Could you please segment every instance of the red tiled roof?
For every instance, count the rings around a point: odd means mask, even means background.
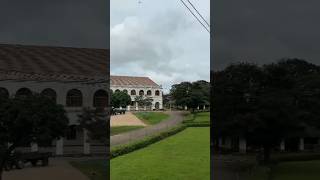
[[[109,72],[109,50],[105,49],[74,48],[68,47],[59,47],[37,46],[16,45],[0,44],[0,80],[4,80],[8,79],[15,80],[50,80],[73,81],[85,81],[107,79],[107,75]]]
[[[110,76],[110,82],[111,86],[144,86],[159,87],[159,85],[157,84],[149,78],[147,77],[141,77],[123,76]]]

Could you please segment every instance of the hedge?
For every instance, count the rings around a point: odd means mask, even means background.
[[[140,149],[164,139],[179,132],[180,132],[186,128],[188,126],[186,126],[182,124],[167,131],[159,133],[160,134],[150,136],[144,139],[136,141],[137,142],[129,143],[124,145],[120,145],[113,148],[111,148],[111,150],[110,155],[111,159],[117,157],[134,151]]]
[[[287,154],[273,155],[275,156],[271,158],[272,163],[273,162],[277,162],[277,163],[281,162],[296,161],[303,161],[316,160],[320,160],[320,153],[298,153],[296,154]]]

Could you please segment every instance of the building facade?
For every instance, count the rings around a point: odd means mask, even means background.
[[[58,104],[63,105],[67,113],[69,120],[69,129],[65,136],[58,139],[53,142],[51,147],[38,147],[37,144],[31,144],[30,147],[19,147],[24,151],[49,151],[56,155],[89,154],[106,154],[107,148],[103,144],[93,141],[89,141],[86,131],[78,128],[78,116],[84,107],[89,107],[93,109],[97,107],[108,108],[109,100],[109,77],[105,74],[109,74],[109,51],[106,49],[95,49],[37,46],[11,45],[3,44],[0,47],[0,96],[13,97],[19,95],[27,95],[31,93],[36,93],[43,94],[50,97]]]
[[[138,111],[149,110],[159,110],[163,109],[163,96],[162,87],[147,77],[143,77],[121,76],[111,76],[110,79],[110,88],[112,92],[121,91],[126,92],[131,98],[131,105],[129,105],[125,108],[129,111],[135,111],[140,110]],[[152,105],[148,107],[146,106],[139,106],[135,99],[138,96],[143,96],[144,98],[148,97],[153,99],[152,104]]]

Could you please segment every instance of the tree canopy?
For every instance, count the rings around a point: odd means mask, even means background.
[[[278,145],[281,139],[289,137],[303,137],[310,134],[310,128],[319,128],[320,124],[320,115],[318,110],[320,107],[320,74],[319,67],[305,61],[297,59],[287,59],[274,63],[265,65],[260,67],[254,64],[242,63],[231,65],[221,71],[214,72],[213,95],[213,131],[216,137],[227,136],[243,136],[252,144],[258,146],[263,147],[265,151],[265,158],[268,158],[270,149]]]
[[[40,145],[51,145],[52,140],[56,139],[64,135],[69,123],[63,106],[55,104],[51,99],[36,94],[25,96],[21,96],[14,98],[1,98],[0,103],[0,173],[9,155],[16,147],[21,146],[30,145],[30,143],[37,143]]]
[[[113,92],[111,98],[111,106],[114,107],[125,107],[131,103],[131,99],[130,94],[129,96],[126,92],[120,91],[115,91],[117,92]]]
[[[183,82],[178,84],[174,84],[170,90],[170,95],[172,99],[175,103],[175,105],[180,106],[186,106],[189,108],[194,109],[198,107],[200,105],[209,105],[210,103],[210,83],[207,82],[203,80],[198,80],[200,81],[190,82]]]

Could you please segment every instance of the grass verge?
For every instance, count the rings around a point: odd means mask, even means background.
[[[141,129],[139,128],[144,128],[144,126],[113,126],[115,127],[111,127],[110,130],[111,130],[110,134],[111,136],[127,132],[134,130]]]
[[[139,113],[134,113],[135,116],[141,120],[146,124],[151,125],[157,124],[163,121],[168,119],[169,117],[169,115],[161,112],[137,112]]]

